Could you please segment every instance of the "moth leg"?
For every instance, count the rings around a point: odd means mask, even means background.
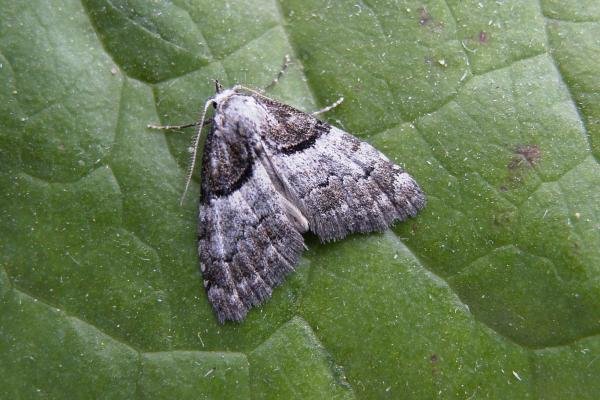
[[[291,62],[290,56],[286,54],[284,57],[284,60],[281,69],[271,83],[264,88],[263,91],[266,91],[270,89],[276,85],[279,81],[279,80],[283,75]]]
[[[195,127],[200,125],[200,124],[199,120],[197,122],[179,125],[163,125],[149,124],[148,123],[147,128],[153,129],[164,130],[175,130],[187,128],[191,127]],[[211,120],[205,120],[202,125],[204,126],[208,125],[213,121]]]
[[[321,114],[329,111],[340,105],[344,100],[343,96],[342,98],[341,96],[339,99],[330,105],[322,109],[311,113],[313,116]]]

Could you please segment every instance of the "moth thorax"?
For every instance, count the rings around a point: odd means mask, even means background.
[[[224,118],[235,123],[240,126],[245,125],[257,127],[261,125],[261,123],[267,119],[267,112],[263,105],[258,102],[254,97],[242,94],[238,94],[228,98],[221,111],[224,116]]]

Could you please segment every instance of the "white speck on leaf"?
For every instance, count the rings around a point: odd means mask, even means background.
[[[521,377],[519,375],[516,371],[512,371],[513,376],[517,379],[517,380],[522,381]]]

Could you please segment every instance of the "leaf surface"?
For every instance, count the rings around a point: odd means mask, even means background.
[[[0,263],[0,383],[9,398],[399,398],[595,398],[600,390],[600,206],[600,98],[599,8],[597,2],[544,0],[540,2],[404,1],[327,2],[299,0],[233,2],[109,0],[8,2],[0,1]],[[310,112],[345,97],[343,104],[323,117],[375,146],[414,175],[429,197],[428,207],[417,217],[382,234],[354,235],[338,243],[321,244],[309,234],[307,251],[296,271],[264,306],[253,310],[242,324],[218,325],[202,289],[196,250],[198,175],[182,208],[178,201],[184,185],[191,129],[179,134],[148,131],[146,124],[194,122],[205,100],[213,94],[213,79],[260,88],[271,82],[287,53],[294,63],[269,95]]]

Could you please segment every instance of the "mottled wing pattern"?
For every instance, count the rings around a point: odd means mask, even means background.
[[[227,320],[241,321],[250,308],[261,303],[271,296],[272,288],[282,282],[286,274],[293,270],[303,249],[303,238],[286,213],[285,199],[274,188],[264,167],[256,158],[247,140],[228,140],[213,129],[208,135],[203,159],[202,194],[199,224],[199,249],[202,273],[208,296],[220,322]]]
[[[370,145],[305,113],[283,104],[257,97],[264,105],[272,117],[269,124],[262,128],[263,142],[274,169],[285,187],[288,196],[308,220],[310,229],[324,241],[336,240],[354,232],[368,232],[385,230],[395,221],[401,221],[416,215],[425,205],[425,196],[416,182],[400,167],[389,161],[385,156]]]

